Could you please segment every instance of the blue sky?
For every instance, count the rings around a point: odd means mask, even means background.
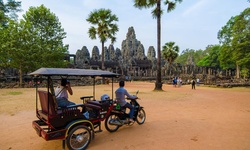
[[[22,14],[26,12],[30,6],[39,6],[43,4],[58,17],[68,37],[64,41],[65,44],[69,44],[69,51],[71,54],[75,54],[77,50],[82,48],[85,45],[91,53],[93,47],[96,46],[101,50],[101,44],[99,39],[91,40],[88,35],[88,30],[91,25],[86,20],[86,19],[91,11],[102,8],[109,9],[120,19],[118,23],[119,31],[116,36],[117,40],[114,44],[114,48],[121,48],[122,41],[126,39],[126,34],[129,27],[133,26],[135,30],[137,40],[139,40],[144,46],[146,56],[149,46],[153,46],[157,50],[157,36],[156,19],[153,19],[151,13],[152,9],[143,9],[141,10],[133,6],[133,0],[22,0]],[[192,49],[196,50],[200,49],[204,50],[209,45],[214,44],[218,44],[217,33],[227,22],[232,16],[239,15],[242,11],[250,6],[250,3],[246,0],[183,0],[183,2],[177,5],[176,9],[169,13],[165,11],[162,17],[161,46],[168,42],[173,41],[180,47],[180,51],[187,49]],[[104,44],[108,47],[110,45],[110,41],[109,41]],[[166,5],[162,5],[162,9],[166,9]]]

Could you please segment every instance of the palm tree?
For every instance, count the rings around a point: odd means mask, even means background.
[[[113,15],[109,9],[98,9],[100,10],[95,10],[91,12],[86,20],[93,25],[96,25],[90,27],[88,33],[90,38],[92,39],[96,39],[96,36],[98,36],[102,45],[102,70],[106,69],[105,68],[104,63],[104,43],[109,39],[111,39],[111,41],[113,44],[116,40],[115,34],[117,33],[119,29],[117,24],[114,23],[117,21],[118,21],[118,17],[115,15]]]
[[[161,43],[161,16],[163,13],[163,11],[161,9],[161,0],[134,0],[134,6],[140,9],[145,8],[149,8],[153,7],[153,11],[152,12],[153,18],[156,18],[157,20],[157,57],[158,57],[157,62],[157,76],[155,86],[155,90],[162,90],[161,73],[161,47],[160,49]],[[182,0],[176,0],[172,1],[168,0],[164,0],[164,4],[167,5],[167,12],[170,12],[175,9],[177,2],[182,2]]]
[[[167,42],[169,43],[164,43],[166,44],[162,47],[163,49],[162,51],[163,57],[168,61],[170,68],[171,66],[174,61],[178,56],[179,50],[179,48],[176,44],[175,46],[175,42]],[[171,73],[171,68],[170,70],[170,75]]]

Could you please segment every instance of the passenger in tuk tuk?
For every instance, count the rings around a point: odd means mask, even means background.
[[[55,90],[55,94],[58,106],[59,107],[66,107],[71,105],[75,105],[75,103],[68,100],[68,92],[71,95],[73,95],[73,91],[70,84],[69,80],[63,78],[61,81],[61,85],[56,88]]]

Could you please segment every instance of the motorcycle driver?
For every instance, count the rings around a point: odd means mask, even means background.
[[[125,107],[130,109],[129,115],[130,119],[129,120],[130,122],[134,122],[133,117],[134,112],[134,108],[130,103],[126,102],[125,97],[126,96],[132,99],[136,98],[136,96],[130,95],[124,87],[125,84],[124,81],[120,81],[119,84],[120,87],[115,91],[117,101],[118,105],[119,103],[121,107]]]

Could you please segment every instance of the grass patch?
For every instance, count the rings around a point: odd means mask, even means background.
[[[23,93],[21,92],[19,92],[15,91],[13,92],[8,92],[8,95],[19,95]]]

